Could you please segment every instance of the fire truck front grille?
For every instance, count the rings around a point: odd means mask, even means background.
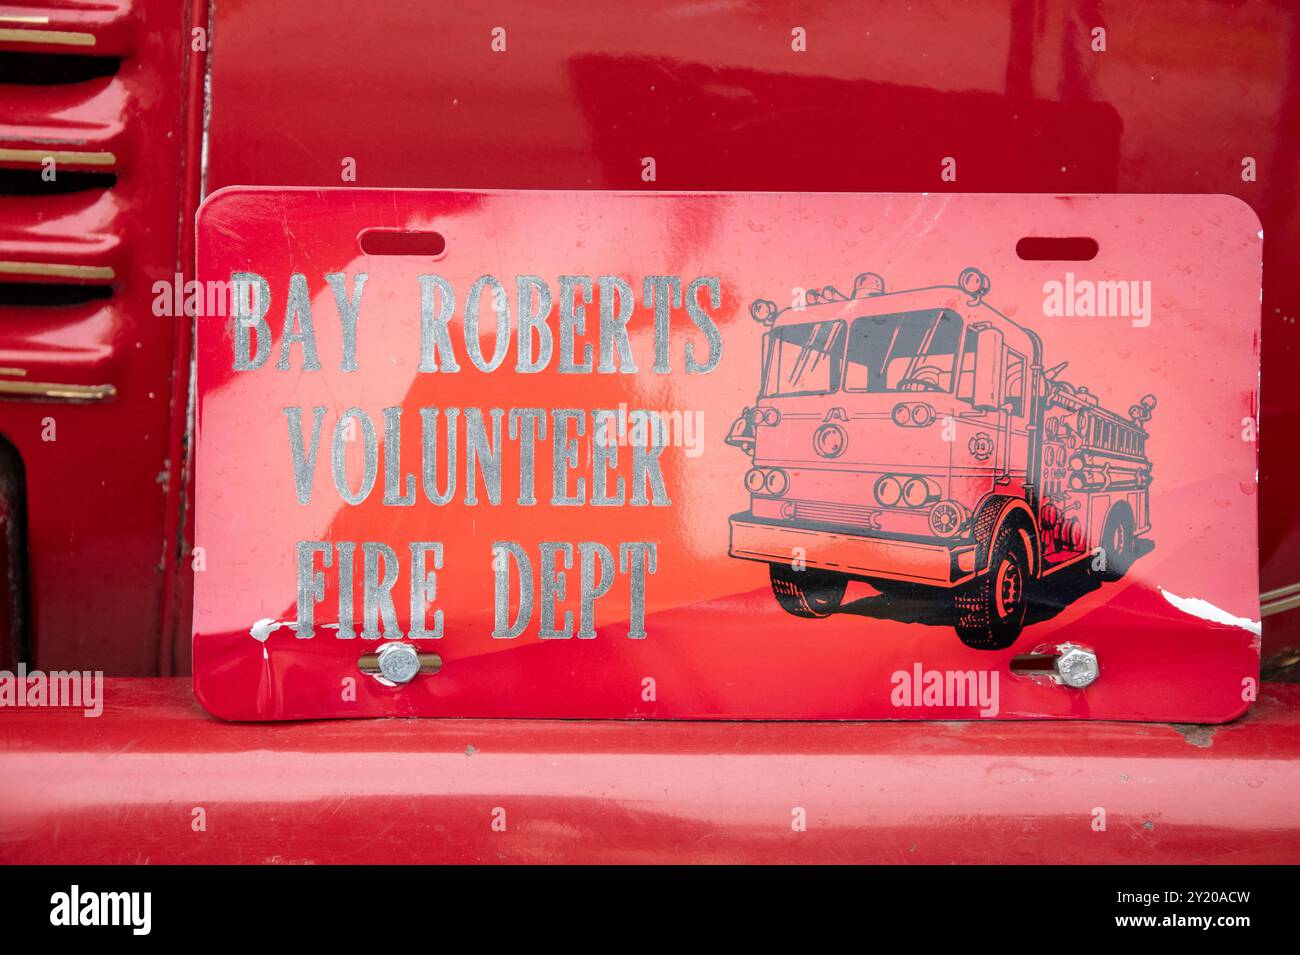
[[[879,513],[878,509],[860,505],[826,502],[809,502],[799,501],[794,503],[793,518],[829,523],[870,527],[875,527]]]

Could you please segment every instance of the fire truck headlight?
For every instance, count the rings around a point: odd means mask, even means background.
[[[773,426],[779,423],[781,416],[779,410],[774,407],[756,407],[751,410],[750,420],[756,426],[760,425],[769,426]]]
[[[789,479],[787,473],[780,469],[774,469],[767,472],[765,483],[765,487],[768,493],[774,496],[779,497],[783,495],[787,490],[789,486]]]
[[[938,487],[923,477],[914,477],[907,480],[902,489],[902,500],[908,507],[918,507],[922,506],[938,497]]]
[[[951,500],[944,500],[939,502],[931,509],[929,517],[929,525],[932,532],[938,537],[950,537],[956,535],[966,523],[967,513],[959,502]]]
[[[846,430],[837,423],[832,422],[821,425],[814,433],[813,442],[814,449],[819,455],[829,458],[837,457],[845,451],[848,442]]]
[[[877,480],[874,487],[874,493],[877,500],[881,505],[889,507],[897,505],[902,496],[902,486],[899,480],[893,475],[884,475]]]
[[[765,472],[761,469],[757,468],[751,468],[746,474],[744,479],[745,487],[752,493],[759,493],[764,489],[766,478]]]
[[[972,267],[964,269],[958,279],[958,286],[975,300],[980,299],[989,292],[991,286],[988,277],[978,269]]]
[[[936,415],[933,407],[926,403],[901,403],[895,406],[891,414],[893,422],[900,427],[926,427],[934,421]]]

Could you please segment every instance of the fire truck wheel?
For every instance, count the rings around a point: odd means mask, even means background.
[[[991,551],[988,572],[954,594],[954,601],[957,614],[956,631],[963,643],[974,649],[1001,650],[1011,646],[1020,635],[1027,606],[1027,589],[1030,583],[1029,563],[1021,533],[1015,526],[1004,526],[999,531]]]
[[[1096,573],[1104,580],[1111,581],[1117,580],[1124,576],[1132,562],[1135,551],[1135,541],[1132,517],[1126,505],[1121,504],[1111,509],[1102,533],[1101,542],[1105,559],[1104,569]]]
[[[839,609],[847,587],[847,581],[843,576],[824,571],[806,569],[799,572],[784,564],[770,564],[770,577],[774,596],[783,610],[795,616],[805,618],[820,618],[828,616]]]

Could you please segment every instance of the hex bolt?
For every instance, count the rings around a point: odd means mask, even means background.
[[[382,645],[377,652],[377,662],[380,674],[386,679],[394,684],[400,685],[408,683],[420,672],[421,664],[418,651],[410,644],[395,642]]]
[[[1054,661],[1054,671],[1059,682],[1072,688],[1082,689],[1093,683],[1099,675],[1099,663],[1096,654],[1092,651],[1066,644]]]

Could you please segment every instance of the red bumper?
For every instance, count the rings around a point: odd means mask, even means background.
[[[637,861],[1282,863],[1300,859],[1300,686],[1267,684],[1258,705],[1242,721],[1217,727],[1105,723],[698,723],[392,720],[249,725],[221,723],[200,711],[185,680],[109,679],[103,717],[88,720],[75,710],[0,711],[0,861],[37,863],[190,862],[480,862]],[[1101,809],[1106,830],[1094,829]]]
[[[868,536],[854,533],[799,527],[754,518],[748,514],[736,514],[730,520],[730,556],[741,559],[788,564],[797,553],[807,567],[862,577],[903,581],[947,588],[972,576],[975,564],[975,545],[951,547],[945,545]]]

